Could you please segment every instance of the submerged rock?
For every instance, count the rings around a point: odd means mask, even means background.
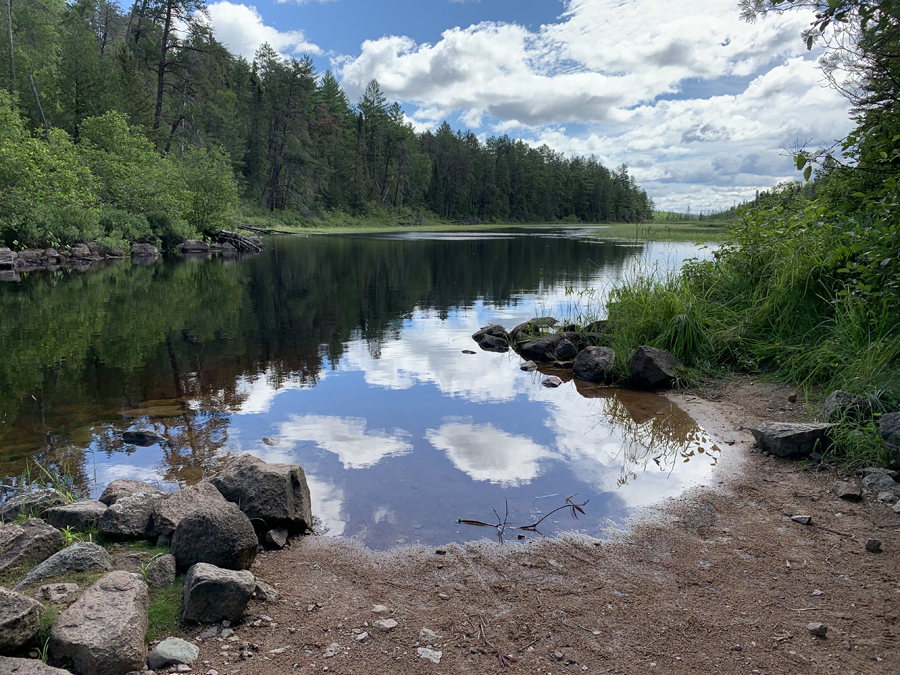
[[[156,444],[161,444],[166,442],[167,440],[164,436],[150,429],[138,429],[124,432],[122,436],[123,442],[130,444],[146,447]]]
[[[472,337],[483,351],[505,352],[509,350],[509,336],[503,326],[495,324],[481,329],[472,335]]]
[[[611,348],[598,346],[588,346],[576,358],[573,368],[573,373],[577,379],[591,382],[610,383],[614,376],[615,353]]]

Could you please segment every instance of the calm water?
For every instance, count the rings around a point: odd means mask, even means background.
[[[482,233],[418,233],[271,238],[263,255],[236,260],[164,261],[145,267],[122,264],[89,271],[38,274],[0,288],[0,481],[9,485],[33,457],[46,466],[67,466],[95,498],[113,478],[139,478],[174,489],[197,481],[225,455],[249,452],[266,460],[302,464],[313,495],[313,510],[327,535],[358,538],[374,549],[402,542],[442,543],[491,536],[491,530],[456,524],[457,519],[495,520],[494,509],[515,525],[527,525],[575,495],[575,502],[590,501],[577,522],[561,511],[542,523],[543,535],[574,528],[592,534],[627,517],[631,509],[675,494],[707,478],[719,451],[687,415],[664,398],[569,380],[556,390],[540,386],[545,374],[521,372],[517,355],[480,352],[470,337],[479,327],[498,322],[509,328],[537,315],[577,318],[601,304],[607,289],[638,266],[670,269],[705,252],[689,244],[631,244],[602,241],[602,229],[551,228]],[[168,444],[143,448],[121,444],[122,430],[152,427],[169,439]]]

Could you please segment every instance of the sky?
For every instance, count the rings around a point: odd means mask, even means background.
[[[846,100],[826,85],[816,63],[820,52],[807,50],[800,33],[811,23],[812,14],[797,12],[748,23],[740,20],[737,0],[694,0],[676,5],[669,0],[258,0],[256,4],[222,0],[207,5],[217,37],[233,51],[250,59],[264,41],[288,58],[310,54],[320,72],[331,69],[354,102],[371,79],[377,79],[388,100],[400,102],[410,123],[419,130],[434,129],[446,120],[454,129],[470,129],[482,138],[506,134],[536,146],[545,144],[569,156],[594,156],[611,169],[624,163],[660,209],[699,212],[726,208],[782,181],[800,179],[789,153],[799,145],[829,145],[852,129]]]

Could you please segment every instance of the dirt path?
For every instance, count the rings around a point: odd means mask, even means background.
[[[276,586],[280,599],[268,604],[254,602],[233,636],[203,639],[195,672],[282,674],[287,673],[401,674],[504,673],[740,673],[753,674],[900,673],[900,518],[884,503],[839,501],[830,491],[833,475],[799,470],[795,464],[765,458],[753,451],[748,427],[765,419],[790,419],[801,415],[800,406],[787,404],[787,388],[744,384],[698,395],[672,397],[717,439],[724,455],[710,485],[640,516],[630,533],[605,542],[575,537],[538,541],[523,546],[485,542],[442,549],[410,548],[391,553],[372,553],[349,542],[310,538],[296,542],[290,550],[260,555],[251,572]],[[397,626],[386,632],[373,625],[379,603]],[[813,637],[806,626],[813,621],[827,624],[827,638]],[[866,552],[864,542],[873,535],[883,540],[883,553]],[[418,655],[418,647],[442,652],[439,665]],[[812,515],[811,526],[791,521],[789,514]],[[203,630],[186,631],[193,641]]]

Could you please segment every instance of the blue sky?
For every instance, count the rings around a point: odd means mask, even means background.
[[[609,167],[625,163],[661,209],[696,210],[727,207],[781,181],[798,177],[785,150],[803,143],[830,143],[850,130],[846,101],[823,84],[814,53],[807,52],[800,35],[812,16],[800,13],[769,17],[752,24],[740,21],[737,0],[695,0],[674,10],[668,0],[261,0],[255,4],[224,0],[209,4],[210,18],[220,40],[249,59],[263,40],[287,57],[311,54],[319,70],[333,69],[353,101],[372,78],[378,79],[388,98],[399,101],[416,129],[433,128],[445,120],[457,128],[469,128],[484,138],[504,133],[536,145],[546,144],[569,155],[593,155]]]

